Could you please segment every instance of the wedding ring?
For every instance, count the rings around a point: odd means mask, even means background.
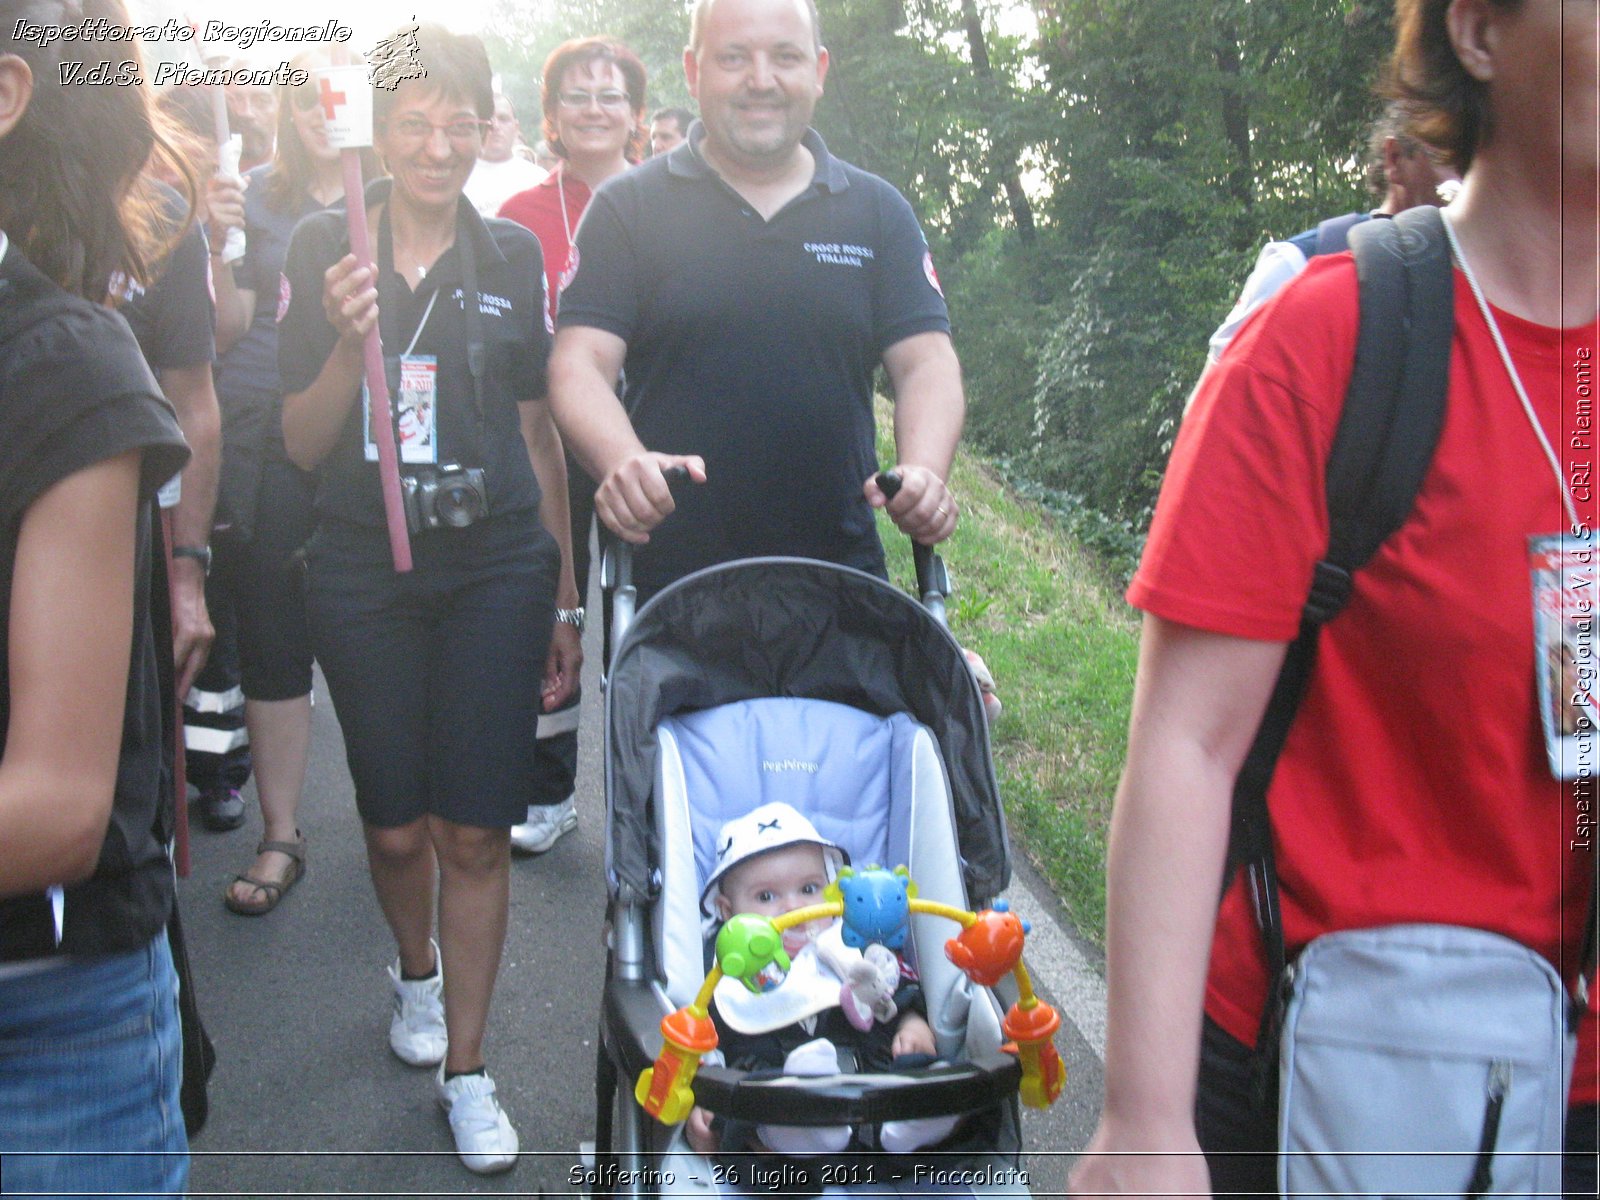
[[[944,516],[948,516],[948,509],[943,505],[941,505],[936,509],[937,515]]]

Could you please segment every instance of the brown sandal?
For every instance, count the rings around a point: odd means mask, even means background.
[[[302,836],[297,842],[263,841],[257,847],[257,855],[270,851],[283,853],[291,859],[291,866],[283,879],[277,881],[260,879],[245,873],[237,874],[224,893],[224,904],[231,911],[239,915],[254,916],[264,915],[274,909],[306,872],[306,839]],[[246,903],[235,899],[231,886],[238,882],[242,882],[257,890],[262,897],[258,903]]]

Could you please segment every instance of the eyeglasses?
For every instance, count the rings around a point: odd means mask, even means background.
[[[594,93],[580,90],[562,91],[556,96],[561,107],[576,111],[588,108],[591,103],[597,103],[602,109],[615,110],[626,108],[630,102],[627,92],[611,89]]]
[[[458,148],[471,147],[484,132],[489,122],[481,120],[462,119],[441,125],[416,117],[406,117],[388,122],[387,128],[391,136],[401,143],[413,146],[422,144],[430,139],[434,131],[443,130],[452,145]]]
[[[316,107],[321,100],[319,86],[314,82],[309,82],[289,89],[290,98],[295,109],[302,111],[308,111]]]

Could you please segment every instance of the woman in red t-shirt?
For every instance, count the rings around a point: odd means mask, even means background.
[[[544,62],[541,98],[545,139],[559,158],[559,164],[543,182],[508,199],[498,214],[524,225],[538,237],[544,256],[550,322],[553,328],[561,291],[579,265],[574,235],[595,188],[639,161],[645,140],[646,70],[635,53],[620,43],[600,38],[571,39],[556,48]],[[526,853],[542,853],[577,824],[572,792],[577,760],[576,720],[553,719],[548,726],[562,731],[543,737],[539,744],[539,794],[531,797],[526,821],[511,830],[512,847]],[[595,483],[568,454],[569,506],[576,577],[581,596],[587,594],[589,530],[594,510]],[[581,696],[575,694],[567,706],[574,715]]]
[[[569,39],[550,53],[543,66],[541,99],[545,139],[560,161],[543,182],[508,199],[498,213],[527,227],[539,238],[544,255],[551,319],[556,315],[560,290],[576,267],[575,232],[595,188],[640,161],[645,136],[643,123],[647,81],[645,67],[634,52],[621,43],[600,38]]]
[[[1446,212],[1459,241],[1450,391],[1440,443],[1410,519],[1357,576],[1349,609],[1323,631],[1318,666],[1274,779],[1271,802],[1289,952],[1326,931],[1416,920],[1466,925],[1503,932],[1575,975],[1593,862],[1589,849],[1569,852],[1572,790],[1551,779],[1539,730],[1526,537],[1597,519],[1591,489],[1568,486],[1535,435],[1561,448],[1596,353],[1596,32],[1593,0],[1399,0],[1390,92],[1413,108],[1416,133],[1463,171],[1463,189]],[[1276,1114],[1251,1105],[1246,1059],[1268,983],[1258,934],[1237,880],[1213,920],[1235,779],[1258,725],[1328,534],[1324,472],[1355,350],[1357,289],[1349,255],[1320,260],[1249,322],[1227,354],[1202,379],[1178,440],[1130,601],[1147,612],[1125,770],[1113,818],[1108,869],[1108,1026],[1105,1103],[1097,1132],[1070,1180],[1074,1195],[1276,1193]],[[1592,1008],[1581,1039],[1568,1132],[1568,1190],[1594,1194],[1595,1021]],[[1514,367],[1504,358],[1458,263],[1471,263]],[[1524,412],[1513,374],[1531,398]]]

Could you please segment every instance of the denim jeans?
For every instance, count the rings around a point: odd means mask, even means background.
[[[5,1191],[47,1195],[88,1192],[140,1197],[182,1195],[187,1185],[189,1162],[187,1136],[180,1107],[181,1045],[176,976],[164,932],[144,948],[124,953],[75,959],[35,973],[0,980],[0,1166]]]

